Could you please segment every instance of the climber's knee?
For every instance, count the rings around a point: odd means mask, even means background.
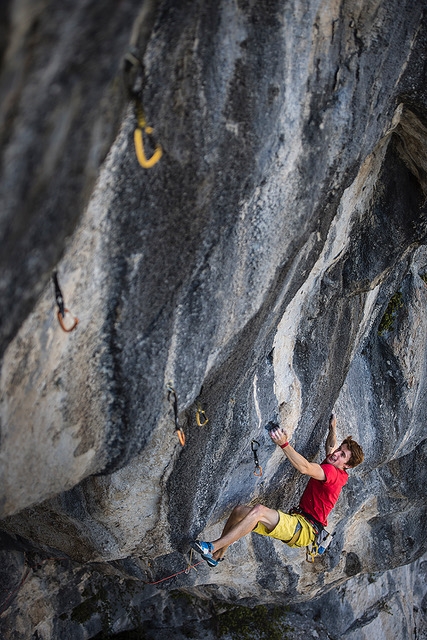
[[[246,505],[238,505],[233,508],[232,515],[236,517],[237,518],[241,519],[248,515],[252,508]]]
[[[277,525],[279,521],[279,515],[278,511],[267,507],[261,504],[257,504],[252,507],[250,514],[254,521],[254,527],[259,523],[264,525],[267,531],[272,531]]]

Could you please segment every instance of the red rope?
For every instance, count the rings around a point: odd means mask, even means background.
[[[193,565],[186,567],[186,569],[180,571],[167,577],[161,579],[153,582],[144,582],[144,584],[151,585],[155,585],[170,579],[179,575],[183,573],[189,573],[190,570],[194,568],[205,561],[201,560]]]
[[[0,607],[0,614],[4,613],[10,605],[16,595],[27,580],[30,574],[33,567],[25,566],[23,572],[22,577],[20,582],[15,589],[11,590],[6,598],[3,602]],[[70,560],[66,557],[57,556],[53,556],[55,557],[43,558],[42,563],[46,562],[48,560]],[[25,551],[24,554],[25,557]]]
[[[11,590],[2,605],[0,611],[1,615],[9,606],[11,602],[18,592],[22,586],[23,586],[31,572],[31,570],[28,566],[24,570],[21,581],[15,589]]]
[[[11,590],[6,598],[3,603],[0,609],[0,614],[2,614],[8,607],[10,603],[24,584],[28,578],[31,572],[31,568],[27,566],[24,570],[23,575],[20,582],[15,589]],[[173,578],[183,573],[189,573],[191,569],[192,569],[204,562],[201,560],[196,563],[188,566],[184,569],[171,575],[156,581],[150,582],[144,582],[144,584],[151,585],[156,585],[163,582]],[[68,558],[58,557],[54,557],[42,559],[45,561],[52,559],[68,560]]]

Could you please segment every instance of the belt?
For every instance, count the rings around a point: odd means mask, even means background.
[[[311,524],[315,531],[316,535],[319,535],[324,528],[324,526],[317,520],[312,516],[303,511],[300,507],[294,507],[290,510],[289,514],[294,514],[296,513],[302,516]]]

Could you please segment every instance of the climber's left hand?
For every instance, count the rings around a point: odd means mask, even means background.
[[[288,435],[286,431],[281,427],[277,427],[269,432],[271,438],[275,444],[279,446],[284,444],[289,441],[288,440]]]

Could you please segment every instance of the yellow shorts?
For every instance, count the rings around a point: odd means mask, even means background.
[[[315,532],[312,526],[299,514],[288,514],[278,510],[279,517],[279,521],[275,528],[269,533],[264,524],[259,522],[252,532],[282,540],[284,542],[291,540],[294,535],[298,522],[301,526],[300,536],[294,544],[288,545],[291,547],[304,547],[313,543],[315,539]]]

